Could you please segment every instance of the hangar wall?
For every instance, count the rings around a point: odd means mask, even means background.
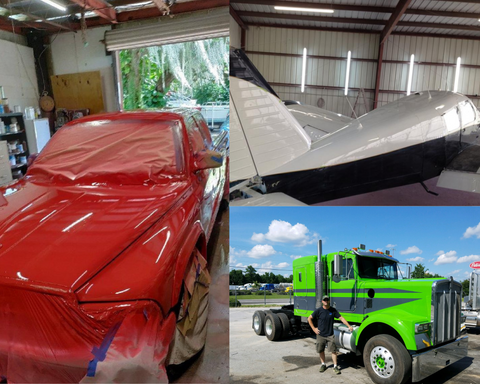
[[[26,38],[3,31],[0,35],[0,85],[4,87],[5,96],[9,99],[9,105],[13,110],[13,106],[19,105],[22,111],[28,106],[37,106],[39,97],[33,49],[26,46]],[[20,42],[16,45],[14,41]]]
[[[230,24],[230,46],[237,49],[241,48],[241,28],[231,15],[229,16]]]
[[[110,30],[111,26],[87,29],[86,34],[87,47],[84,45],[80,31],[77,33],[61,33],[56,37],[52,37],[51,48],[51,53],[53,68],[53,75],[59,75],[76,73],[94,71],[100,71],[102,81],[104,104],[107,112],[116,110],[116,99],[114,77],[112,62],[112,56],[107,54],[103,43],[105,31]]]
[[[379,44],[379,36],[375,34],[366,34],[266,27],[251,27],[246,32],[246,53],[283,100],[297,100],[310,105],[323,105],[323,108],[350,116],[358,94],[359,89],[363,88],[367,101],[367,109],[361,97],[355,111],[358,116],[373,108]],[[384,47],[382,73],[380,83],[379,106],[405,96],[407,84],[410,55],[415,54],[415,64],[413,74],[412,91],[453,89],[456,60],[458,56],[462,57],[462,68],[459,81],[459,92],[471,96],[475,105],[480,106],[480,98],[476,97],[480,84],[480,41],[394,35],[389,37]],[[308,54],[305,94],[300,92],[302,55],[305,46]],[[344,95],[346,68],[346,58],[349,50],[353,51],[352,56],[348,100]]]

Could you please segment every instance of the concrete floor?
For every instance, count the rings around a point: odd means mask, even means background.
[[[329,201],[313,205],[324,206],[367,206],[371,205],[376,206],[473,206],[480,205],[480,194],[437,187],[438,177],[426,181],[425,184],[429,190],[438,193],[438,196],[427,193],[420,183],[393,188],[378,191]]]
[[[326,382],[338,384],[372,384],[360,358],[356,358],[353,354],[340,355],[338,359],[342,374],[336,376],[332,371],[333,364],[328,352],[326,361],[327,365],[327,371],[323,373],[318,373],[320,361],[315,349],[315,341],[313,337],[297,337],[271,343],[265,336],[257,336],[252,328],[252,314],[260,308],[230,308],[230,384],[281,384]],[[418,384],[480,384],[480,328],[469,329],[469,356],[423,380]]]
[[[211,281],[209,297],[209,315],[206,344],[204,350],[195,361],[174,383],[227,383],[229,375],[229,296],[228,288],[229,280],[228,256],[229,244],[229,212],[228,209],[219,212],[210,240],[207,253],[214,257],[209,257]]]

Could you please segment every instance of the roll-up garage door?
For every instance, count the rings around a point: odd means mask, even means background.
[[[105,37],[106,47],[108,51],[113,51],[150,46],[155,46],[201,40],[226,36],[229,34],[229,19],[228,7],[221,7],[208,10],[176,15],[173,17],[163,17],[138,25],[128,25],[106,32]]]

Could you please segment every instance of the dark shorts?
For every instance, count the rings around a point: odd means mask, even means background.
[[[323,352],[326,348],[327,346],[327,351],[331,353],[336,353],[337,351],[337,347],[335,343],[334,335],[326,337],[321,336],[317,334],[316,345],[316,349],[317,353]]]

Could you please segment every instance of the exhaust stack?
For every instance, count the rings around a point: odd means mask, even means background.
[[[315,264],[315,276],[316,298],[316,308],[322,306],[321,299],[322,301],[323,292],[323,288],[324,264],[321,259],[322,251],[322,240],[319,240],[318,245],[318,250],[317,254],[318,254],[317,262]]]

